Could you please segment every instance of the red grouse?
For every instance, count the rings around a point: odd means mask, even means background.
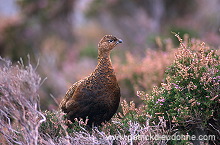
[[[101,124],[102,122],[109,121],[116,112],[118,108],[120,100],[120,90],[113,67],[111,61],[110,56],[110,52],[117,44],[122,43],[122,40],[115,37],[111,35],[105,35],[100,41],[98,45],[98,64],[93,72],[87,77],[73,84],[66,93],[64,98],[60,104],[60,108],[63,112],[67,114],[67,118],[73,122],[75,118],[89,119],[87,125],[91,126],[94,125],[96,126]]]

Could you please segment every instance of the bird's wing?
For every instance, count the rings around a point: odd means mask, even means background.
[[[73,85],[67,92],[65,97],[61,103],[61,109],[70,116],[79,117],[77,116],[83,117],[81,116],[86,116],[86,114],[91,114],[88,112],[92,112],[95,111],[90,109],[94,108],[97,108],[97,105],[101,104],[100,103],[99,99],[101,99],[101,97],[98,99],[96,95],[96,93],[94,93],[94,90],[89,89],[91,88],[87,88],[88,86],[89,85],[84,83],[86,82],[75,85]],[[74,91],[74,92],[72,91],[73,89]]]
[[[77,81],[79,82],[74,83],[68,90],[65,95],[65,96],[61,102],[60,103],[59,108],[63,110],[65,113],[66,108],[67,110],[66,106],[67,102],[72,98],[75,91],[78,86],[81,82],[82,81]]]
[[[71,86],[71,87],[67,92],[65,96],[65,97],[61,103],[61,107],[63,106],[62,110],[67,113],[71,111],[76,110],[81,108],[81,109],[86,107],[89,104],[87,103],[91,103],[92,99],[87,95],[91,95],[87,90],[86,88],[85,90],[85,84],[81,81],[79,82],[78,82]]]

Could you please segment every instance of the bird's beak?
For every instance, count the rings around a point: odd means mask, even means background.
[[[117,44],[124,42],[120,39],[118,39]]]

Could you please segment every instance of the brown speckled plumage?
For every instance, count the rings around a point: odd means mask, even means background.
[[[75,83],[70,87],[60,105],[60,109],[66,113],[67,113],[67,118],[73,122],[75,118],[81,118],[85,119],[87,116],[89,120],[87,125],[91,126],[94,122],[94,125],[99,125],[103,122],[110,120],[117,110],[120,100],[120,90],[111,61],[110,56],[110,51],[119,43],[123,41],[111,35],[105,35],[101,40],[98,45],[98,64],[92,74],[85,78]]]

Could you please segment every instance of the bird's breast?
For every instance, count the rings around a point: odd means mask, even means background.
[[[100,97],[107,97],[112,95],[110,94],[116,90],[116,89],[120,89],[119,88],[116,77],[113,72],[109,73],[101,73],[97,74],[97,72],[88,77],[83,84],[84,86],[82,91],[85,95],[85,96],[93,98]]]

